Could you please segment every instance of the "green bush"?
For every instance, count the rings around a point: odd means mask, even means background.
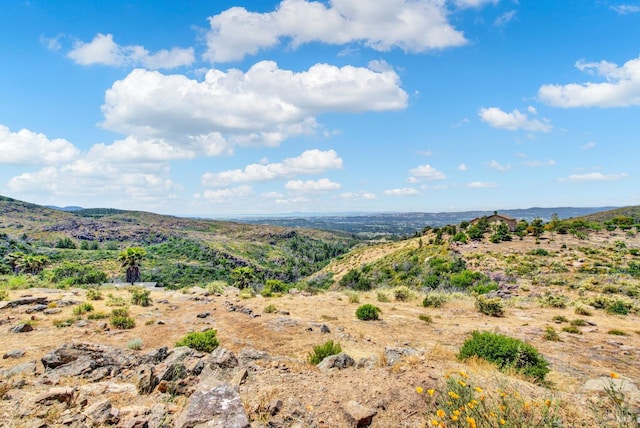
[[[450,277],[450,283],[452,287],[458,288],[465,289],[470,287],[476,283],[484,278],[483,274],[465,269],[461,272],[457,273],[453,273]]]
[[[481,282],[469,288],[469,291],[473,292],[479,295],[486,294],[492,291],[496,291],[499,288],[497,283],[493,282]]]
[[[592,312],[587,305],[580,304],[575,307],[574,313],[578,315],[587,316],[591,316],[592,314]]]
[[[310,364],[316,365],[320,363],[323,359],[329,356],[338,354],[342,351],[341,347],[339,343],[334,343],[331,339],[322,345],[318,345],[313,347],[313,352],[309,353],[308,360]]]
[[[539,299],[541,306],[545,307],[560,308],[565,308],[568,300],[567,296],[561,295],[557,295],[547,292]]]
[[[103,298],[100,289],[97,287],[88,287],[86,293],[86,298],[93,301],[100,300]]]
[[[87,302],[84,302],[73,308],[73,314],[76,315],[82,315],[88,312],[90,312],[94,310],[94,308],[92,304]]]
[[[343,276],[339,282],[340,286],[360,291],[366,291],[370,290],[372,286],[370,278],[365,277],[363,273],[358,269],[351,269],[347,274]]]
[[[356,310],[356,317],[361,320],[379,320],[379,313],[381,312],[379,308],[373,305],[369,304],[365,304],[361,306]]]
[[[111,306],[121,307],[126,306],[126,302],[122,297],[118,296],[114,296],[110,293],[106,302],[106,306],[113,307]]]
[[[404,302],[412,300],[415,298],[415,294],[406,286],[399,286],[393,290],[395,300]]]
[[[607,334],[621,336],[628,336],[628,332],[627,334],[625,331],[618,329],[612,329],[608,331]]]
[[[92,320],[98,320],[102,319],[109,318],[109,315],[103,312],[99,311],[95,312],[93,312],[88,315],[87,318],[87,319]]]
[[[430,292],[426,294],[425,298],[423,300],[422,305],[425,307],[431,307],[438,308],[440,307],[449,300],[449,296],[443,293]]]
[[[114,316],[112,315],[110,319],[111,325],[115,328],[124,330],[125,329],[131,329],[135,327],[135,321],[133,318],[125,316]]]
[[[570,320],[570,325],[575,326],[585,326],[588,324],[585,320],[581,319]]]
[[[132,296],[131,299],[132,304],[141,306],[146,307],[150,306],[152,302],[150,295],[151,291],[142,287],[131,287],[129,290]]]
[[[483,314],[498,317],[504,316],[504,304],[501,298],[497,297],[491,298],[487,298],[481,295],[476,298],[475,305],[476,309]]]
[[[462,361],[474,356],[481,358],[497,365],[500,370],[507,370],[511,369],[542,382],[549,371],[548,363],[544,358],[533,346],[520,340],[503,335],[487,332],[474,331],[471,337],[465,341],[459,352],[458,357]]]
[[[545,340],[552,341],[560,341],[560,338],[558,334],[554,328],[550,326],[546,326],[548,327],[545,327],[545,331],[543,336]]]
[[[8,291],[5,289],[0,289],[0,301],[8,299]]]
[[[377,301],[385,303],[390,302],[390,299],[388,295],[384,292],[381,292],[381,291],[377,293]]]
[[[569,325],[571,326],[566,326],[562,328],[562,331],[565,332],[573,334],[582,334],[581,330],[577,327],[573,325]]]
[[[203,352],[211,352],[218,347],[219,343],[218,339],[216,338],[217,330],[207,330],[203,332],[193,332],[186,335],[176,342],[176,347],[185,346]]]
[[[272,304],[271,304],[267,306],[263,309],[264,314],[265,313],[275,313],[277,310],[276,306]]]
[[[629,303],[621,300],[617,300],[612,303],[606,307],[606,313],[612,314],[627,315],[630,311],[633,306]]]
[[[422,321],[423,321],[428,324],[431,324],[433,321],[432,317],[430,315],[420,314],[418,318]]]

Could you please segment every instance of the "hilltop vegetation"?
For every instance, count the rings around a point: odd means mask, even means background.
[[[331,259],[346,252],[359,241],[350,236],[318,231],[247,225],[221,221],[186,219],[149,213],[108,209],[95,209],[64,212],[6,198],[0,198],[0,273],[39,274],[24,280],[33,282],[49,280],[61,285],[76,285],[96,282],[125,280],[117,260],[118,251],[134,246],[144,247],[147,255],[144,261],[140,279],[145,282],[156,282],[160,285],[176,288],[218,280],[231,282],[231,272],[238,267],[250,268],[257,283],[272,279],[295,283],[326,265]],[[40,261],[39,266],[33,266],[34,257]]]

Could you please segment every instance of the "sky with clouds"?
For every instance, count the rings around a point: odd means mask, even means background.
[[[380,0],[186,1],[144,0],[91,1],[0,0],[0,194],[35,203],[143,210],[169,214],[218,218],[300,212],[312,213],[492,210],[537,207],[640,205],[640,144],[640,0]]]

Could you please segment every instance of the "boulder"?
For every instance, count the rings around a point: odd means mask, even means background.
[[[334,355],[329,356],[323,359],[317,366],[320,370],[324,371],[335,368],[338,369],[344,369],[350,367],[355,366],[356,363],[354,359],[342,351],[341,353]]]
[[[238,360],[234,354],[234,353],[223,348],[219,347],[212,352],[207,360],[207,362],[212,369],[219,368],[225,369],[230,368],[234,368],[238,366]]]
[[[19,323],[10,329],[11,334],[12,333],[21,333],[33,331],[33,327],[28,323]]]
[[[185,408],[175,421],[173,427],[178,428],[246,428],[250,427],[249,420],[243,406],[239,395],[234,388],[227,384],[223,384],[208,391],[199,391],[192,394],[188,403]]]
[[[414,348],[405,347],[399,348],[385,347],[384,352],[385,359],[388,366],[392,366],[398,362],[402,359],[409,356],[417,356],[422,354],[422,351]]]
[[[70,404],[73,400],[76,391],[75,388],[69,387],[54,387],[45,392],[41,393],[34,398],[34,403],[39,404],[49,404],[55,401]]]
[[[352,426],[356,428],[365,428],[370,426],[372,422],[373,418],[378,412],[374,409],[366,407],[355,401],[349,401],[341,406],[343,410],[348,419],[352,422]]]
[[[21,349],[15,349],[17,350],[13,350],[6,353],[2,356],[3,359],[12,358],[20,358],[25,355],[25,351]]]

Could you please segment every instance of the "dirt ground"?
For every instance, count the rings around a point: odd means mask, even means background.
[[[71,318],[73,306],[67,306],[57,315],[26,315],[24,307],[1,310],[0,319],[6,320],[0,343],[0,356],[18,348],[26,352],[20,359],[0,359],[0,370],[38,359],[54,348],[71,341],[89,342],[126,348],[129,341],[138,338],[144,342],[143,351],[172,345],[187,332],[215,327],[222,346],[236,353],[248,348],[267,352],[272,358],[261,363],[260,370],[252,372],[239,391],[254,424],[270,419],[263,411],[265,404],[274,399],[283,400],[283,414],[303,415],[320,427],[351,426],[339,408],[352,399],[377,411],[371,427],[423,427],[427,420],[423,398],[416,393],[415,387],[434,388],[439,386],[448,372],[464,369],[486,388],[509,382],[531,395],[553,396],[563,400],[563,412],[578,426],[589,424],[583,409],[590,397],[581,390],[586,380],[614,372],[631,382],[640,379],[640,320],[637,315],[617,316],[598,311],[588,318],[591,325],[581,328],[582,334],[559,333],[562,341],[553,342],[542,339],[546,325],[561,329],[551,319],[561,314],[569,319],[577,318],[571,307],[560,309],[540,307],[532,291],[520,293],[501,319],[477,313],[471,296],[450,302],[438,309],[421,307],[421,298],[408,302],[377,302],[375,292],[361,293],[359,303],[349,303],[349,298],[341,292],[327,292],[316,295],[288,294],[280,297],[240,300],[232,289],[224,295],[206,296],[203,289],[193,288],[183,292],[159,290],[152,291],[153,305],[149,307],[129,306],[137,325],[131,330],[103,330],[100,325],[104,320],[89,321],[85,327],[55,328],[53,320]],[[487,364],[457,362],[456,355],[463,342],[473,330],[498,332],[527,341],[537,348],[550,363],[549,386],[543,388],[513,376],[506,376]],[[306,362],[309,351],[330,339],[341,344],[343,350],[357,361],[366,357],[374,362],[368,367],[324,372]],[[10,299],[28,295],[43,295],[52,300],[61,299],[85,302],[85,290],[56,290],[32,289],[11,291]],[[408,347],[418,349],[420,354],[388,367],[384,360],[384,347]],[[360,321],[355,316],[355,309],[362,303],[372,303],[382,310],[381,321]],[[33,320],[34,330],[27,333],[7,333],[8,328],[27,318]],[[8,424],[15,409],[7,408],[0,399],[0,420]],[[250,308],[255,316],[226,310],[230,304]],[[103,293],[130,299],[126,289],[105,289]],[[109,312],[112,308],[105,306],[106,300],[91,301],[97,311]],[[37,394],[42,387],[35,383],[25,387],[24,394]],[[613,336],[606,333],[613,328],[628,332],[628,336]],[[263,313],[266,305],[274,305],[279,312]],[[419,315],[431,316],[431,324],[419,319]],[[328,326],[330,333],[321,333],[320,325]],[[196,316],[210,312],[205,319]]]

